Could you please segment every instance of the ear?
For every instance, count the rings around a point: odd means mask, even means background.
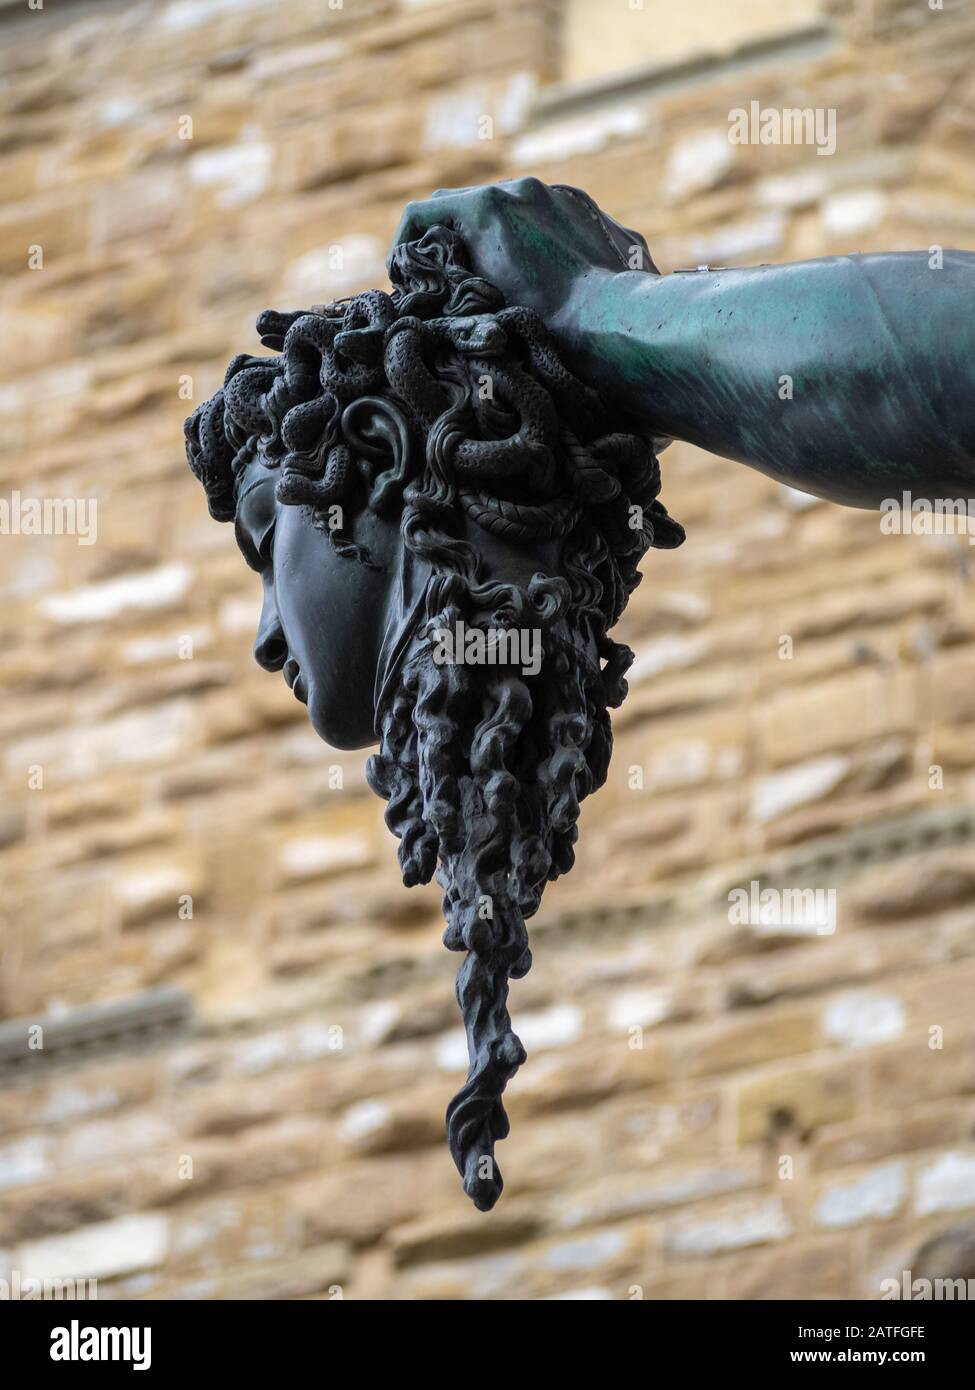
[[[403,486],[412,474],[413,446],[409,425],[401,409],[386,398],[365,395],[346,407],[341,420],[341,431],[348,445],[365,462],[363,472],[371,486],[368,502],[371,509],[379,513],[388,512],[401,505]],[[383,472],[377,472],[378,466],[384,463],[389,465]]]

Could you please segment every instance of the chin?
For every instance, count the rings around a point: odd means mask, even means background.
[[[361,702],[357,710],[336,708],[335,702],[318,698],[313,685],[309,690],[307,703],[309,720],[315,732],[325,743],[339,751],[352,751],[368,747],[378,742],[373,725],[372,705],[370,700],[364,708]]]

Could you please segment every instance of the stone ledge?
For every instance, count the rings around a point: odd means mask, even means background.
[[[193,1014],[192,998],[177,986],[151,990],[139,995],[85,1006],[59,1013],[18,1019],[0,1024],[0,1086],[23,1080],[36,1080],[40,1068],[46,1073],[56,1066],[76,1065],[96,1054],[119,1048],[131,1049],[171,1038],[187,1030]],[[30,1029],[43,1028],[43,1047],[32,1046]]]
[[[750,41],[723,53],[701,52],[677,61],[641,65],[624,72],[582,81],[555,83],[543,90],[537,97],[529,129],[544,122],[597,109],[622,98],[660,97],[702,82],[713,82],[747,68],[768,66],[777,68],[783,61],[817,58],[829,52],[839,39],[834,23],[822,21]]]

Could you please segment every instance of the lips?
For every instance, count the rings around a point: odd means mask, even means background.
[[[293,657],[289,657],[282,669],[282,673],[286,682],[298,700],[303,703],[307,704],[307,692],[304,681],[301,677],[300,667]]]

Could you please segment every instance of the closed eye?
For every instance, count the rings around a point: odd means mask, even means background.
[[[275,521],[272,520],[258,540],[256,546],[256,550],[262,568],[272,563],[275,526]]]
[[[271,561],[273,537],[273,524],[262,536],[256,537],[238,523],[235,528],[235,534],[238,546],[249,568],[261,574]]]
[[[263,571],[271,562],[276,515],[273,488],[263,484],[252,488],[240,498],[235,521],[235,533],[238,545],[248,565],[257,572]]]

